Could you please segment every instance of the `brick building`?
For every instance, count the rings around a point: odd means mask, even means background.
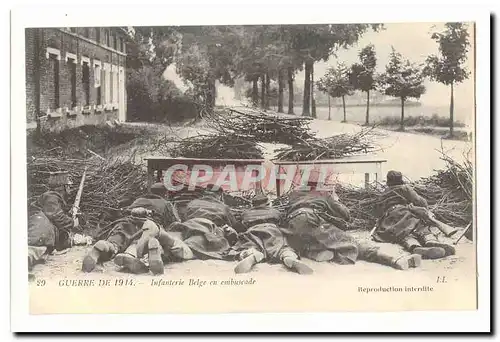
[[[80,27],[82,28],[26,28],[26,99],[28,128],[39,123],[42,129],[55,130],[87,124],[96,124],[115,119],[121,121],[126,121],[126,50],[127,32],[121,28]]]

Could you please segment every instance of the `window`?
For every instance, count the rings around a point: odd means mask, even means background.
[[[104,99],[101,98],[102,102],[102,104],[107,104],[107,95],[106,97],[107,91],[107,82],[106,84],[107,79],[106,74],[106,70],[103,68],[102,67],[101,74],[102,79],[101,82],[101,92],[105,93],[103,94]],[[102,89],[103,88],[105,89]]]
[[[76,86],[76,60],[72,58],[68,58],[67,60],[67,64],[69,68],[70,76],[71,96],[71,108],[72,108],[76,107],[77,103]]]
[[[115,98],[114,103],[118,104],[119,102],[119,95],[120,91],[119,80],[119,70],[117,66],[116,70],[115,77],[116,92],[115,90]]]
[[[114,79],[114,73],[111,68],[111,71],[109,72],[110,78],[109,82],[110,84],[110,88],[109,103],[113,103],[114,97],[113,97]]]
[[[96,39],[97,43],[101,43],[101,30],[100,28],[96,28]]]
[[[110,47],[111,45],[110,38],[110,34],[109,30],[106,30],[105,33],[106,41],[106,45]]]
[[[88,106],[90,105],[90,67],[88,62],[83,62],[82,65],[82,83],[84,91],[84,97],[85,105]]]
[[[113,34],[113,47],[116,51],[117,49],[117,39],[118,39],[116,35],[117,34]]]
[[[123,42],[123,38],[120,38],[119,41],[119,51],[124,52],[123,47],[124,43]]]
[[[84,36],[87,38],[91,37],[90,36],[90,28],[84,28]]]
[[[100,64],[95,64],[94,71],[94,77],[96,92],[96,104],[101,106],[102,102],[102,93],[101,80],[102,72]]]
[[[72,33],[77,33],[77,31],[76,27],[71,27],[70,30]]]
[[[57,55],[53,54],[49,54],[49,59],[50,69],[52,72],[52,87],[51,87],[53,91],[51,95],[50,101],[51,109],[55,109],[59,108],[59,60]]]

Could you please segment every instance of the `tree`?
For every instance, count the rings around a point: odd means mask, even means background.
[[[467,59],[467,53],[470,46],[468,28],[465,23],[446,23],[445,28],[443,32],[434,32],[431,37],[434,40],[439,44],[439,55],[429,55],[426,62],[425,74],[435,81],[450,86],[450,136],[453,136],[454,120],[454,85],[462,82],[469,77],[470,73],[463,64]]]
[[[359,54],[360,63],[356,63],[351,66],[350,81],[354,89],[367,93],[366,115],[365,124],[369,126],[369,114],[370,92],[371,90],[375,90],[377,84],[375,71],[377,60],[374,46],[370,44],[362,49]]]
[[[283,67],[282,63],[286,56],[284,53],[285,46],[280,37],[280,26],[244,26],[240,43],[241,47],[234,55],[235,64],[239,75],[244,76],[246,80],[253,83],[252,94],[252,101],[254,105],[258,105],[258,82],[260,78],[261,89],[260,96],[261,109],[269,109],[270,86],[271,80],[280,79]],[[283,84],[281,81],[281,102],[282,104]]]
[[[317,83],[317,87],[319,91],[325,92],[328,96],[329,101],[330,96],[334,98],[342,98],[343,108],[344,117],[343,122],[347,122],[346,117],[345,96],[352,95],[353,93],[353,88],[350,83],[349,76],[349,69],[342,63],[338,63],[335,68],[329,68],[326,73]],[[331,120],[330,109],[329,105],[329,120]]]
[[[215,106],[216,92],[216,81],[228,86],[233,86],[235,77],[237,76],[234,53],[240,49],[241,26],[187,26],[177,28],[177,32],[182,36],[180,47],[175,59],[178,74],[185,80],[194,86],[194,95],[201,99],[204,107],[210,111]]]
[[[411,98],[419,99],[426,89],[423,83],[425,79],[423,72],[422,67],[413,64],[408,60],[403,59],[402,55],[396,52],[393,47],[389,61],[384,74],[380,75],[379,80],[380,85],[386,95],[401,98],[401,130],[404,130],[404,106],[406,99]]]
[[[303,115],[315,117],[314,94],[313,96],[314,82],[313,78],[314,72],[314,63],[321,60],[326,61],[340,48],[346,48],[356,43],[363,34],[370,28],[376,31],[384,27],[380,24],[332,24],[328,25],[319,24],[315,25],[287,25],[286,28],[289,32],[288,37],[290,48],[293,52],[294,58],[304,65],[305,74],[304,83],[303,110]]]

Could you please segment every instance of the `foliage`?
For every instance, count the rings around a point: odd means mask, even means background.
[[[405,100],[408,98],[414,98],[419,99],[424,92],[425,94],[424,77],[421,67],[411,63],[409,60],[405,60],[401,54],[397,52],[393,48],[390,55],[390,59],[384,74],[380,75],[379,83],[385,94],[391,96],[397,97]]]
[[[128,71],[127,87],[128,99],[128,111],[131,121],[144,121],[165,122],[180,121],[189,118],[197,117],[197,108],[195,103],[178,89],[172,82],[167,80],[151,66],[147,66],[135,70],[133,69]]]
[[[467,58],[467,53],[470,46],[469,37],[466,23],[446,23],[444,32],[434,32],[431,37],[434,40],[439,44],[439,55],[429,55],[426,62],[425,74],[433,80],[446,85],[454,83],[460,83],[469,77],[470,73],[463,65]]]
[[[326,93],[330,96],[335,98],[352,95],[354,90],[349,80],[349,71],[347,67],[342,63],[338,63],[336,67],[329,68],[325,74],[321,79],[317,81],[317,86],[318,90]]]
[[[365,92],[376,89],[377,83],[375,72],[377,61],[375,50],[373,45],[368,45],[361,50],[359,54],[360,63],[356,63],[351,66],[350,78],[350,82],[354,89],[363,91]]]
[[[438,114],[434,114],[430,117],[424,116],[409,116],[404,119],[404,126],[409,127],[419,126],[442,127],[449,127],[450,123],[450,119],[446,117],[442,117],[437,115]],[[387,116],[380,119],[377,123],[380,126],[395,126],[400,124],[400,118],[391,116]],[[457,127],[465,127],[465,124],[459,121],[455,121],[454,124]]]

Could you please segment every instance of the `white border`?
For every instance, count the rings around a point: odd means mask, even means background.
[[[12,137],[11,146],[15,147],[11,154],[12,168],[12,228],[11,252],[20,258],[13,258],[11,277],[12,313],[11,328],[15,331],[122,331],[184,331],[188,332],[205,331],[342,331],[351,332],[374,331],[488,331],[490,316],[489,270],[490,264],[490,205],[489,154],[490,142],[489,131],[490,125],[489,12],[478,7],[442,6],[431,6],[392,5],[388,7],[377,4],[364,4],[361,11],[359,5],[342,6],[338,4],[312,6],[308,4],[299,6],[289,5],[269,5],[266,10],[254,5],[219,6],[209,3],[195,6],[183,5],[170,5],[156,10],[148,6],[134,7],[110,6],[108,11],[101,5],[98,12],[93,8],[38,8],[34,7],[12,12],[12,57],[12,114]],[[77,24],[82,26],[213,24],[253,24],[277,23],[276,18],[280,19],[280,23],[368,22],[437,21],[477,21],[477,31],[477,145],[481,147],[477,151],[478,167],[477,172],[478,202],[477,206],[479,234],[478,240],[479,310],[472,312],[331,313],[325,314],[257,314],[195,315],[61,315],[29,316],[28,311],[28,287],[25,269],[26,242],[26,203],[25,126],[25,113],[24,68],[24,27],[73,26]]]

